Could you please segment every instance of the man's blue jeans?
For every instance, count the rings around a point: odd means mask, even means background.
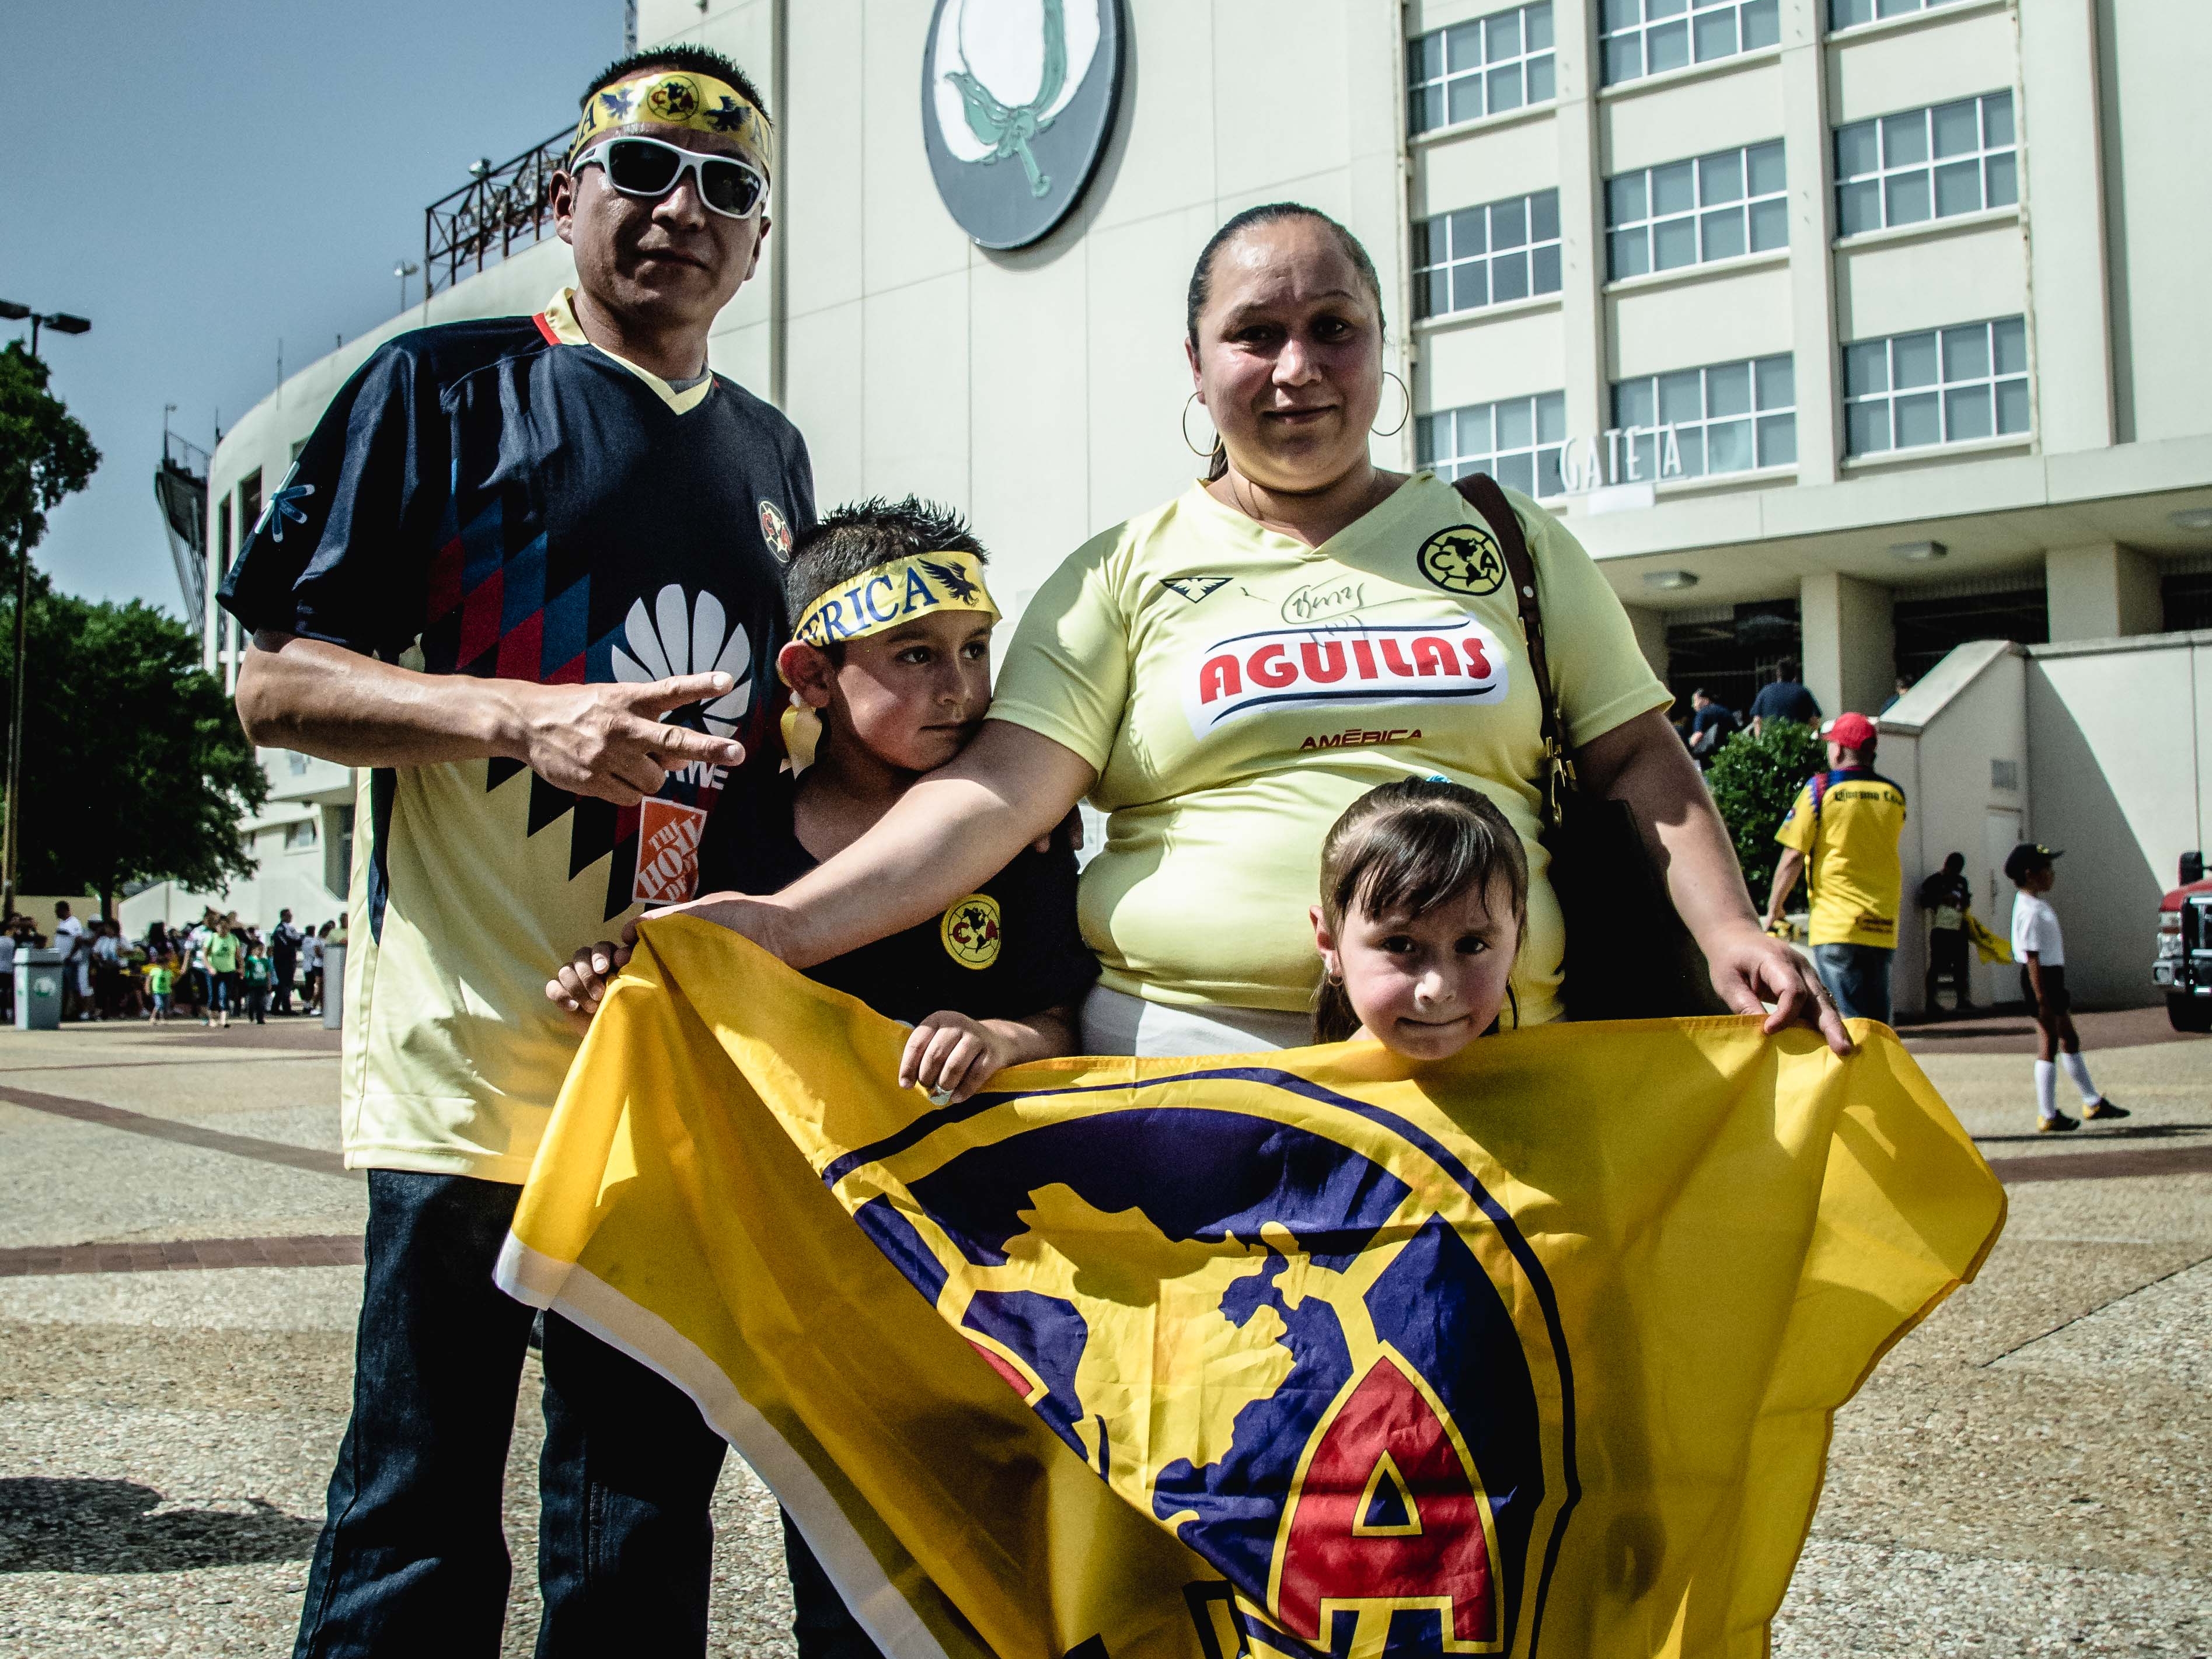
[[[1892,948],[1847,944],[1814,945],[1813,951],[1820,977],[1842,1014],[1846,1018],[1859,1017],[1889,1024],[1892,1019],[1892,968],[1895,954]]]
[[[329,1489],[327,1518],[311,1569],[295,1659],[351,1659],[371,1655],[491,1656],[499,1652],[511,1571],[502,1523],[505,1466],[532,1310],[501,1292],[490,1277],[521,1189],[465,1177],[373,1170],[353,1411]],[[687,1396],[650,1370],[556,1316],[547,1316],[543,1354],[547,1435],[541,1466],[539,1659],[618,1653],[703,1654],[713,1534],[708,1507],[726,1449]]]

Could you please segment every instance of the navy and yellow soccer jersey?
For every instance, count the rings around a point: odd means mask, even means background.
[[[1810,901],[1809,941],[1812,945],[1847,944],[1895,949],[1904,881],[1898,845],[1906,817],[1906,800],[1900,787],[1869,768],[1826,771],[1803,786],[1776,834],[1776,841],[1806,855]]]
[[[541,314],[433,326],[385,344],[335,398],[254,528],[221,597],[247,629],[310,636],[420,671],[560,684],[652,680],[720,669],[736,681],[724,697],[663,717],[745,744],[742,767],[687,767],[638,807],[621,808],[555,788],[514,760],[483,760],[363,771],[360,782],[345,1011],[344,1121],[348,1164],[523,1180],[577,1040],[542,988],[556,963],[642,909],[695,895],[700,842],[710,814],[750,821],[778,804],[775,656],[786,635],[781,564],[815,516],[809,460],[799,434],[777,410],[720,375],[680,390],[587,342],[563,293]]]

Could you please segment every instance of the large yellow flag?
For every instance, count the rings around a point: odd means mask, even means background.
[[[2004,1195],[1964,1132],[1887,1030],[1855,1022],[1861,1052],[1839,1061],[1808,1031],[1766,1039],[1748,1018],[1548,1026],[1476,1042],[1449,1063],[1417,1066],[1367,1043],[1209,1060],[1064,1060],[1003,1073],[987,1096],[942,1109],[895,1081],[904,1030],[717,927],[677,917],[649,925],[569,1075],[499,1267],[503,1285],[593,1330],[680,1384],[770,1485],[890,1659],[1211,1659],[1498,1653],[1556,1657],[1761,1655],[1819,1498],[1832,1418],[1893,1342],[1978,1267],[2002,1223]]]

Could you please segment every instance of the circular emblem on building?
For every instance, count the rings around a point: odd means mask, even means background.
[[[937,0],[924,50],[921,101],[925,143],[938,191],[949,211],[975,243],[988,249],[1011,249],[1033,243],[1048,233],[1076,204],[1093,175],[1109,136],[1119,97],[1122,57],[1122,24],[1119,0]]]
[[[957,900],[942,914],[939,935],[949,955],[962,966],[978,970],[990,967],[999,957],[1002,937],[1000,905],[995,898],[979,892]]]
[[[758,518],[764,541],[771,552],[781,561],[787,562],[792,556],[793,546],[793,535],[787,520],[773,501],[763,497],[758,503]]]
[[[652,89],[647,97],[647,106],[654,117],[665,122],[676,123],[684,121],[696,112],[700,105],[699,93],[696,83],[688,77],[672,74],[659,81]]]
[[[1497,540],[1486,528],[1465,524],[1440,532],[1425,542],[1417,558],[1419,570],[1431,582],[1449,592],[1471,597],[1483,597],[1496,592],[1504,584],[1506,571]]]

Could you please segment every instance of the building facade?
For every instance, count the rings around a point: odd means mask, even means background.
[[[975,246],[939,199],[923,139],[928,0],[640,0],[641,38],[700,40],[747,64],[768,91],[785,156],[763,272],[727,308],[711,345],[715,366],[779,402],[808,436],[822,501],[912,490],[963,507],[995,555],[1002,605],[1018,612],[1055,562],[1095,532],[1169,497],[1196,469],[1184,438],[1183,297],[1194,255],[1230,212],[1270,199],[1309,201],[1350,225],[1382,272],[1405,418],[1388,397],[1375,452],[1388,465],[1492,471],[1559,511],[1630,606],[1644,651],[1681,696],[1699,684],[1740,707],[1780,657],[1796,656],[1824,708],[1875,710],[1967,640],[2063,642],[2191,629],[2212,619],[2212,343],[2197,301],[2212,227],[2187,204],[2209,119],[2186,76],[2212,31],[2201,0],[1121,0],[1127,41],[1115,123],[1088,190],[1049,235],[1011,253]],[[535,308],[568,275],[565,248],[547,240],[459,283],[291,379],[224,438],[211,466],[210,576],[219,572],[330,394],[381,338],[427,320]],[[1044,0],[948,0],[971,35],[1026,27]],[[319,789],[285,812],[333,808],[344,781],[309,763]],[[210,613],[209,659],[228,665],[236,646]]]

